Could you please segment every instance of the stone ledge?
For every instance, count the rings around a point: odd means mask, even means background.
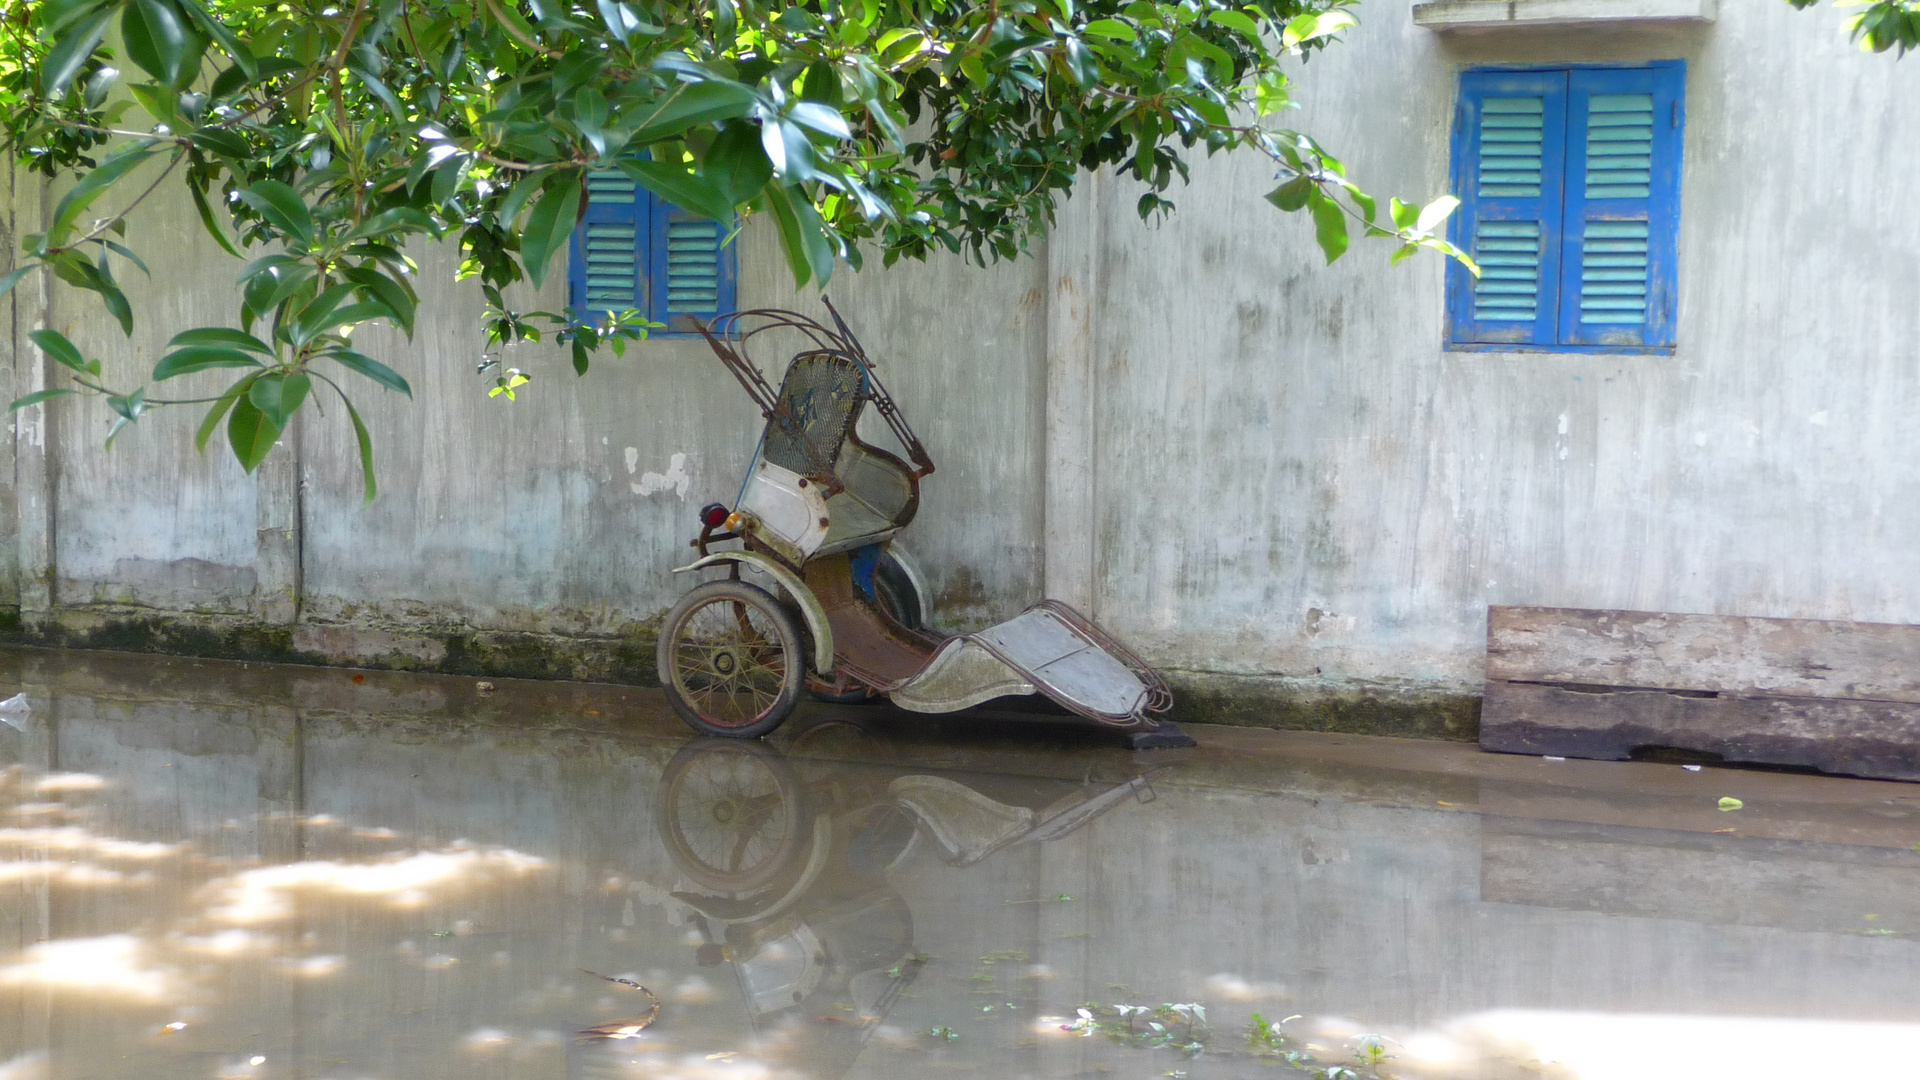
[[[1718,0],[1438,0],[1413,6],[1414,23],[1436,30],[1477,29],[1516,27],[1573,26],[1633,22],[1707,23],[1716,20]]]

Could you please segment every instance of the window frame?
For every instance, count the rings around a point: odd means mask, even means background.
[[[1681,187],[1685,157],[1687,60],[1669,59],[1630,63],[1492,64],[1464,66],[1459,73],[1450,146],[1450,180],[1462,206],[1449,222],[1448,239],[1471,254],[1483,204],[1500,208],[1503,198],[1479,196],[1477,185],[1480,157],[1473,99],[1491,96],[1488,89],[1469,92],[1468,77],[1511,78],[1520,92],[1548,94],[1538,88],[1520,89],[1527,82],[1557,75],[1564,79],[1556,117],[1548,115],[1542,130],[1559,139],[1556,157],[1542,156],[1543,182],[1549,175],[1558,181],[1559,189],[1533,198],[1541,207],[1543,261],[1551,259],[1553,273],[1542,272],[1533,337],[1508,341],[1464,340],[1473,325],[1473,276],[1457,262],[1448,262],[1443,343],[1446,351],[1634,355],[1673,355],[1677,346],[1678,243]],[[1671,109],[1670,133],[1653,151],[1651,191],[1645,199],[1648,227],[1647,321],[1641,325],[1652,343],[1606,343],[1572,340],[1583,335],[1579,321],[1579,284],[1582,250],[1573,215],[1602,198],[1568,194],[1586,175],[1586,152],[1570,153],[1576,137],[1584,138],[1588,117],[1573,115],[1574,82],[1581,73],[1646,72],[1654,74],[1656,131],[1663,102]],[[1553,340],[1541,340],[1547,323]]]
[[[666,304],[670,223],[676,218],[699,217],[635,183],[635,202],[595,205],[590,201],[568,244],[568,302],[580,320],[595,321],[612,309],[586,306],[586,225],[594,221],[631,220],[634,226],[635,307],[647,320],[665,325],[647,332],[650,339],[690,339],[702,336],[690,323],[695,317],[706,319],[738,309],[737,221],[733,226],[716,222],[720,240],[716,258],[716,312],[676,312]],[[631,204],[631,215],[623,212]]]

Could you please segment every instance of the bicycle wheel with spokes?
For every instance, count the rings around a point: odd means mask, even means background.
[[[664,771],[656,800],[656,824],[675,866],[701,887],[736,895],[761,889],[782,876],[803,853],[812,832],[812,820],[800,782],[779,754],[763,743],[728,740],[696,740],[676,753]]]
[[[662,624],[658,648],[659,674],[672,708],[692,727],[705,734],[742,738],[757,737],[773,730],[792,712],[805,685],[802,638],[790,615],[764,590],[739,581],[717,581],[696,587],[668,612]]]

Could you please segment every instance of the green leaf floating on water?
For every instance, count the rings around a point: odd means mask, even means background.
[[[1721,797],[1718,802],[1718,809],[1724,812],[1738,810],[1743,808],[1744,804],[1741,799],[1730,797]]]

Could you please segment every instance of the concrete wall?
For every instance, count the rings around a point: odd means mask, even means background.
[[[1049,593],[1079,603],[1175,676],[1211,718],[1468,732],[1490,602],[1920,622],[1914,410],[1920,311],[1903,297],[1920,268],[1891,210],[1920,157],[1919,68],[1852,52],[1829,10],[1798,15],[1782,2],[1726,4],[1712,25],[1439,33],[1413,25],[1410,0],[1378,0],[1355,31],[1303,72],[1300,127],[1319,136],[1370,190],[1421,199],[1446,190],[1456,71],[1467,63],[1688,60],[1677,351],[1671,357],[1447,352],[1442,346],[1443,263],[1427,256],[1390,271],[1380,244],[1324,268],[1306,225],[1261,203],[1272,169],[1255,155],[1197,162],[1177,215],[1156,229],[1137,222],[1129,182],[1085,182],[1034,258],[984,271],[947,260],[843,275],[832,289],[941,465],[905,543],[934,570],[945,625],[977,626]],[[310,416],[253,480],[188,446],[194,415],[155,415],[103,451],[104,412],[64,402],[15,422],[13,488],[0,495],[26,621],[94,642],[213,650],[204,627],[276,654],[466,670],[644,678],[649,624],[685,587],[665,571],[682,559],[697,505],[731,497],[757,426],[751,409],[699,343],[651,341],[577,382],[554,350],[519,348],[509,360],[537,375],[520,404],[485,399],[475,292],[451,282],[449,255],[422,251],[424,308],[417,339],[366,341],[418,388],[413,402],[369,390],[358,396],[380,445],[382,498],[363,510],[345,418]],[[169,270],[135,289],[143,324],[129,346],[87,297],[14,295],[14,391],[44,377],[23,333],[39,322],[61,327],[132,377],[176,328],[229,313],[225,261],[178,206],[144,217],[135,239]],[[798,303],[769,232],[753,224],[742,237],[742,305]],[[18,177],[12,228],[29,232],[41,195]],[[1418,722],[1402,706],[1453,702]]]

